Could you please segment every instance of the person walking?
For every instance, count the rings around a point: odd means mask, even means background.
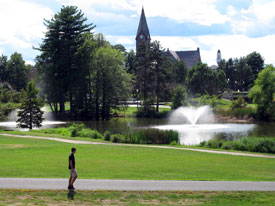
[[[73,185],[75,181],[78,177],[77,170],[76,172],[75,165],[75,159],[74,155],[76,152],[76,148],[72,148],[71,151],[71,153],[69,157],[69,165],[70,175],[68,188],[69,190],[71,189],[75,189]]]

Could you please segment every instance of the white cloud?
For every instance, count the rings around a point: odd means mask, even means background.
[[[216,0],[158,0],[148,0],[143,2],[145,7],[147,17],[163,17],[171,19],[176,21],[180,23],[186,22],[190,22],[197,23],[203,25],[208,25],[225,23],[228,19],[226,15],[223,15],[216,9],[215,4]],[[84,0],[56,0],[65,4],[76,5],[86,13],[98,15],[98,12],[94,10],[94,6],[99,6],[115,10],[129,10],[136,11],[138,15],[140,15],[141,5],[141,0],[89,0],[91,1]],[[129,16],[133,18],[133,15]]]
[[[236,34],[246,34],[252,36],[261,36],[266,35],[271,33],[275,34],[275,15],[274,11],[275,5],[275,1],[274,1],[253,0],[251,6],[247,9],[242,9],[238,11],[234,8],[231,6],[228,7],[228,16],[230,20],[233,30]]]
[[[216,9],[215,4],[216,0],[168,0],[170,1],[164,0],[149,0],[144,3],[145,5],[147,16],[158,17],[166,17],[178,21],[179,23],[190,22],[209,26],[213,24],[220,24],[224,23],[229,20],[226,15],[223,15]]]
[[[8,1],[0,1],[0,26],[1,30],[0,35],[0,44],[5,44],[17,48],[31,48],[33,44],[33,39],[38,39],[43,37],[43,31],[45,31],[45,28],[43,24],[43,18],[50,19],[53,13],[49,8],[43,8],[37,4],[31,3],[26,2],[22,0],[10,0]]]
[[[116,40],[116,44],[120,44],[125,45],[126,44],[127,45],[135,43],[132,41],[134,40],[129,39],[131,38],[123,37],[121,37]]]
[[[25,64],[28,65],[34,66],[35,64],[35,62],[33,61],[25,61]]]

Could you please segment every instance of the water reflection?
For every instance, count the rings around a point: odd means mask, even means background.
[[[198,144],[202,141],[206,141],[213,138],[230,139],[234,139],[246,136],[269,137],[273,137],[275,133],[275,124],[273,123],[240,124],[198,124],[194,126],[200,128],[195,128],[188,124],[172,123],[168,119],[132,118],[114,118],[109,121],[95,121],[77,122],[80,123],[84,123],[88,128],[95,129],[103,133],[107,130],[113,133],[127,134],[128,130],[128,122],[130,122],[130,130],[143,129],[150,127],[158,128],[163,129],[172,129],[177,130],[180,134],[180,140],[181,144],[191,145]],[[47,128],[66,127],[70,126],[73,122],[64,122],[48,121],[44,121],[43,128]],[[0,128],[6,130],[13,130],[17,129],[15,121],[11,122],[0,122]]]
[[[242,136],[249,136],[250,132],[254,129],[255,125],[253,124],[198,124],[196,125],[185,124],[181,125],[168,125],[156,126],[152,127],[155,128],[163,130],[173,130],[178,131],[180,140],[180,144],[185,145],[196,145],[204,141],[207,141],[214,138],[218,138],[224,137],[227,139],[234,138],[238,138]]]

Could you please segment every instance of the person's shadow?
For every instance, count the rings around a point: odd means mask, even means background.
[[[74,197],[76,193],[74,190],[69,190],[68,195],[67,196],[69,200],[74,200]]]

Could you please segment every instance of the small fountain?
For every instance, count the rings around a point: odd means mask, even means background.
[[[153,126],[155,128],[165,130],[173,130],[178,131],[180,140],[180,144],[185,145],[198,145],[200,142],[207,141],[215,137],[215,134],[220,133],[232,133],[232,134],[236,133],[245,135],[249,130],[253,129],[254,125],[245,124],[239,125],[241,124],[216,124],[215,117],[212,110],[210,106],[202,106],[200,107],[181,107],[171,113],[169,120],[167,125]]]
[[[7,118],[7,121],[3,122],[0,122],[0,127],[6,130],[11,130],[16,129],[16,125],[17,125],[16,121],[18,117],[17,114],[19,110],[20,109],[16,109],[11,112],[10,113]],[[46,128],[51,127],[55,125],[66,124],[66,122],[53,121],[54,118],[53,117],[51,113],[47,112],[46,111],[46,107],[44,107],[43,106],[42,111],[44,111],[44,112],[43,116],[44,120],[42,124],[42,128]]]

